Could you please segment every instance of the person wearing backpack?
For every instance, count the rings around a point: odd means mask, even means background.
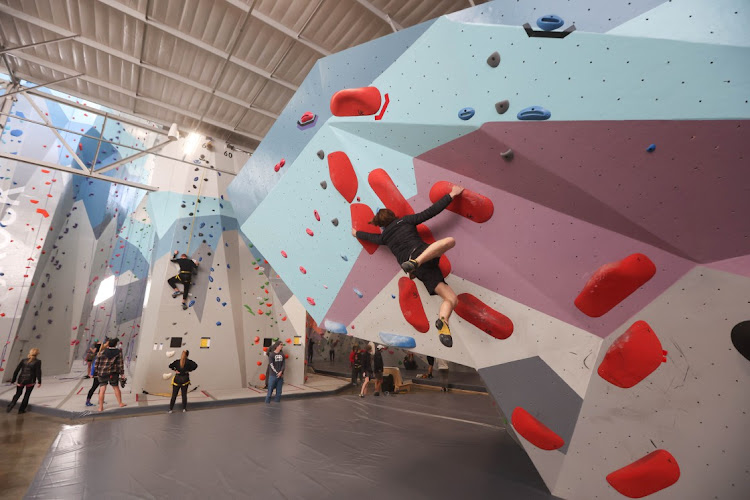
[[[38,381],[38,387],[41,387],[42,379],[41,364],[41,360],[38,359],[39,349],[33,347],[29,352],[27,359],[21,360],[14,372],[11,382],[17,384],[16,393],[7,407],[8,414],[12,410],[25,388],[25,393],[20,407],[18,413],[21,414],[25,413],[29,401],[30,395],[34,387],[35,381]]]
[[[95,371],[101,385],[99,389],[99,401],[98,412],[103,411],[104,401],[107,385],[112,385],[117,400],[120,407],[128,406],[123,403],[119,384],[121,378],[124,386],[125,378],[123,377],[124,373],[124,365],[123,354],[121,350],[117,348],[118,338],[111,338],[108,343],[108,347],[100,352],[97,357]]]
[[[363,349],[360,354],[361,364],[361,372],[364,379],[361,390],[360,395],[361,399],[365,397],[367,391],[367,387],[370,381],[373,377],[372,362],[372,344],[367,344]]]
[[[373,371],[375,379],[375,391],[374,396],[379,396],[382,389],[384,366],[382,354],[382,350],[387,346],[382,345],[378,345],[375,352],[373,360]]]
[[[172,380],[173,389],[168,413],[172,414],[178,392],[181,391],[183,412],[186,413],[187,403],[187,389],[190,384],[190,377],[189,372],[196,370],[199,365],[188,358],[189,354],[189,350],[184,350],[181,355],[180,359],[172,362],[169,366],[170,369],[176,372]]]
[[[351,370],[351,384],[356,386],[361,369],[361,361],[362,360],[358,361],[359,351],[360,353],[359,347],[356,343],[352,346],[352,350],[349,357]]]

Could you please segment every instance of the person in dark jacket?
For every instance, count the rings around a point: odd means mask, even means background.
[[[270,375],[268,381],[268,389],[265,401],[266,403],[270,403],[271,394],[276,390],[275,400],[278,404],[281,398],[283,382],[283,378],[285,367],[285,357],[282,351],[283,347],[283,343],[278,341],[273,344],[269,350],[269,357]]]
[[[169,285],[174,291],[171,297],[175,298],[181,294],[183,294],[182,307],[185,311],[188,307],[187,303],[188,293],[191,285],[193,273],[197,270],[198,266],[197,262],[188,258],[186,254],[181,254],[180,258],[177,258],[177,251],[174,252],[174,257],[171,262],[178,264],[180,268],[179,273],[173,277],[167,280]],[[177,287],[177,283],[182,283],[183,287],[183,291],[181,293]]]
[[[379,397],[382,386],[384,367],[382,352],[386,347],[383,345],[378,345],[375,352],[373,360],[373,371],[375,379],[375,391],[374,395]]]
[[[198,366],[196,363],[188,358],[189,354],[189,350],[184,350],[179,360],[173,361],[169,366],[170,369],[176,372],[172,380],[172,394],[168,413],[172,414],[178,392],[181,392],[182,399],[183,413],[186,412],[187,404],[187,390],[190,383],[190,379],[189,372],[196,370]]]
[[[116,337],[109,340],[106,349],[102,350],[97,357],[95,371],[101,386],[99,389],[99,402],[98,411],[103,411],[104,401],[107,385],[112,385],[117,400],[120,407],[128,406],[122,402],[121,392],[119,385],[121,377],[125,381],[124,372],[124,363],[123,354],[121,350],[117,348],[118,340]]]
[[[17,384],[16,393],[7,407],[7,413],[12,410],[25,388],[25,393],[20,407],[18,413],[21,414],[25,413],[29,401],[30,395],[34,387],[35,382],[38,382],[38,387],[41,387],[42,381],[41,360],[38,359],[39,349],[33,347],[29,352],[27,359],[21,360],[14,372],[11,382]]]
[[[372,364],[372,344],[367,344],[363,350],[362,355],[362,368],[361,368],[364,380],[361,388],[360,397],[363,398],[365,397],[367,391],[367,387],[370,381],[373,377]]]
[[[439,332],[439,339],[444,346],[452,347],[453,343],[448,321],[458,301],[457,295],[445,281],[439,266],[439,258],[446,252],[455,246],[455,240],[451,237],[444,238],[431,244],[424,242],[418,233],[417,226],[437,215],[447,207],[455,197],[460,196],[465,188],[454,185],[451,191],[424,211],[399,218],[390,209],[381,209],[369,223],[384,228],[382,234],[369,233],[352,229],[352,235],[359,239],[381,245],[387,245],[405,272],[411,277],[415,277],[422,281],[430,295],[439,295],[443,300],[435,325]]]
[[[96,368],[95,363],[93,363],[90,370],[89,374],[93,379],[92,385],[87,395],[86,403],[84,404],[88,407],[95,405],[91,403],[91,399],[100,384],[98,377],[96,376],[95,369]],[[97,354],[104,350],[107,346],[109,341],[110,340],[105,338],[104,342],[101,344],[96,344],[97,350]],[[94,359],[96,360],[96,356]]]

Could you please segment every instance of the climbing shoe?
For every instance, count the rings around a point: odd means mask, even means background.
[[[88,407],[94,406],[94,404],[89,400],[87,400],[85,404]]]
[[[187,310],[188,309],[188,305],[187,304],[183,302],[182,304],[182,308],[183,310]]]
[[[176,291],[174,293],[173,291],[172,297],[175,298],[179,296],[183,292]]]
[[[401,264],[401,267],[403,271],[407,274],[411,276],[415,270],[419,267],[419,263],[415,260],[411,259]]]
[[[453,344],[451,333],[447,323],[441,319],[437,319],[435,324],[437,329],[439,330],[439,339],[442,344],[446,347],[451,348]]]

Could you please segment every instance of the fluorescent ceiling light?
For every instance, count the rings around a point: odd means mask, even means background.
[[[201,140],[201,135],[194,132],[191,132],[188,136],[185,142],[184,147],[184,153],[188,155],[192,154],[196,149]]]
[[[115,276],[111,276],[102,281],[97,292],[93,305],[95,306],[110,298],[114,295],[115,289]]]

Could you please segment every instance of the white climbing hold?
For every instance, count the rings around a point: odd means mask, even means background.
[[[171,377],[172,377],[172,373],[164,373],[162,376],[165,381]]]
[[[175,352],[176,351],[166,351],[166,357],[171,358],[173,355],[174,357]]]

